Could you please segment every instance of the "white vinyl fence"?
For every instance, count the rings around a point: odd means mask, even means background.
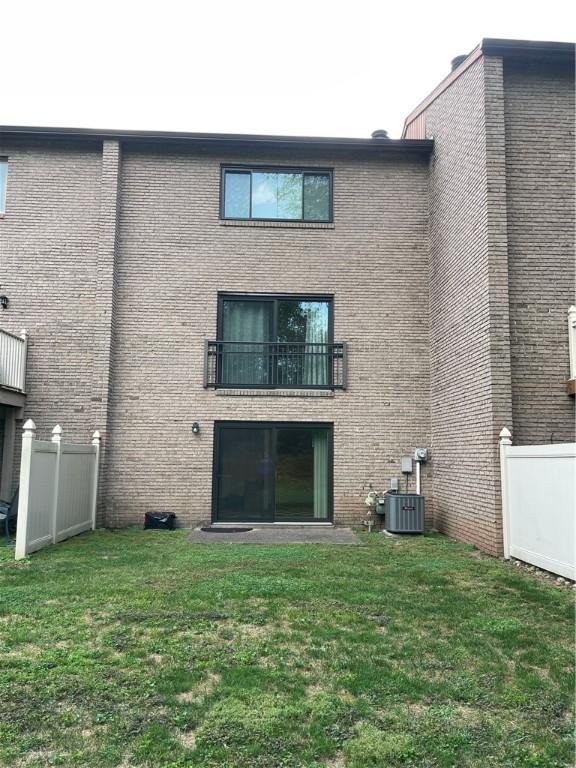
[[[27,420],[23,429],[15,558],[20,559],[32,552],[95,527],[100,441],[100,434],[95,431],[91,445],[62,443],[62,428],[58,425],[53,429],[51,441],[35,440],[36,427],[33,421]]]
[[[506,558],[514,557],[570,579],[576,579],[576,443],[521,446],[512,446],[511,434],[505,427],[500,434],[500,446],[503,522],[504,554]]]

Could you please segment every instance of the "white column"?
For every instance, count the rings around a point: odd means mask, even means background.
[[[571,305],[568,311],[568,322],[569,344],[570,372],[570,379],[576,379],[576,305]]]
[[[97,429],[93,434],[92,441],[91,441],[94,448],[94,465],[93,480],[91,504],[92,508],[92,530],[96,529],[97,498],[99,473],[99,467],[100,449],[101,437],[100,433]]]
[[[24,558],[27,554],[28,524],[28,513],[31,469],[32,445],[36,431],[36,424],[31,420],[27,420],[23,427],[22,446],[20,472],[20,483],[15,558],[20,559]]]
[[[510,431],[504,426],[499,435],[500,466],[501,480],[502,523],[503,527],[503,541],[504,557],[509,560],[510,554],[510,505],[509,492],[508,469],[508,457],[507,453],[508,449],[512,444],[512,436]]]
[[[23,349],[21,357],[21,366],[19,380],[22,392],[26,392],[26,369],[27,359],[28,337],[28,333],[26,329],[23,329],[20,335],[23,340]]]
[[[61,441],[63,431],[61,425],[56,425],[52,431],[51,441],[56,444],[57,451],[56,451],[54,471],[54,485],[52,509],[52,523],[51,528],[52,541],[53,545],[57,542],[58,526],[59,492],[60,469],[61,455]]]

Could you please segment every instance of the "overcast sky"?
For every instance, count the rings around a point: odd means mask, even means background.
[[[5,0],[0,6],[0,48],[3,67],[0,124],[278,134],[368,137],[375,128],[385,128],[393,138],[399,137],[405,115],[448,73],[453,56],[470,51],[484,37],[569,41],[576,36],[571,3],[552,0],[529,2],[483,0],[479,3],[351,0],[289,0],[214,0],[178,2],[171,0],[82,2]]]

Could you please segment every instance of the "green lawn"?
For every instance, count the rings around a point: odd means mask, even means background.
[[[252,768],[367,768],[371,766],[548,768],[573,765],[573,592],[439,536],[399,539],[364,535],[362,547],[299,545],[188,545],[184,533],[128,531],[82,535],[16,564],[8,547],[0,548],[0,766],[116,766]]]

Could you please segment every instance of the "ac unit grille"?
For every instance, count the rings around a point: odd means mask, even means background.
[[[386,494],[385,499],[384,511],[385,515],[385,529],[392,533],[424,533],[424,496],[416,494]]]

